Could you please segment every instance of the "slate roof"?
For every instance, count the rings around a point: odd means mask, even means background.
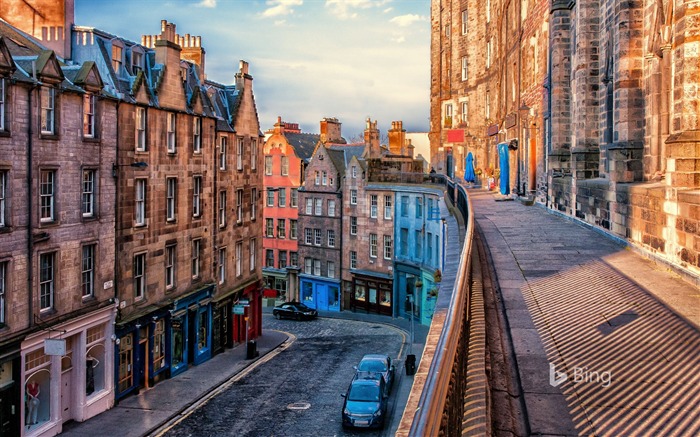
[[[345,151],[341,149],[335,148],[327,148],[328,154],[339,173],[345,173],[346,164],[345,155]]]
[[[13,27],[0,18],[0,36],[4,36],[6,44],[13,56],[31,56],[36,55],[45,49],[40,43],[27,34]]]
[[[320,134],[300,133],[286,133],[285,131],[284,135],[288,142],[292,147],[299,158],[307,162],[310,160],[313,155],[313,151],[320,140]]]
[[[344,153],[344,165],[347,166],[354,155],[359,161],[363,154],[366,146],[362,143],[356,143],[358,144],[344,145],[340,145],[334,144],[330,146],[334,150],[342,150]]]

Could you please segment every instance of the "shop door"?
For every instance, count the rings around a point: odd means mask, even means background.
[[[379,297],[378,290],[376,284],[368,284],[368,292],[367,296],[368,302],[368,312],[379,313]]]
[[[316,310],[328,311],[328,286],[319,284],[316,284]]]
[[[187,361],[190,365],[194,363],[196,344],[196,318],[197,314],[195,309],[188,311],[187,336]]]
[[[0,392],[0,435],[19,435],[19,409],[13,404],[15,389],[15,383],[12,382],[10,386]]]
[[[147,365],[148,361],[147,350],[147,339],[140,339],[138,347],[138,356],[136,362],[136,369],[137,387],[147,387]]]
[[[72,366],[68,369],[63,371],[61,378],[61,405],[62,423],[72,419],[71,403],[72,397]]]

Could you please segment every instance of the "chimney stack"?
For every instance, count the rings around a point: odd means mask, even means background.
[[[406,155],[405,144],[405,131],[402,125],[402,121],[392,121],[392,127],[388,132],[389,150],[392,155]]]
[[[328,117],[324,117],[320,123],[320,136],[321,142],[326,143],[343,143],[344,141],[341,135],[341,124],[337,118]]]
[[[369,116],[366,120],[366,128],[364,132],[364,136],[365,144],[369,146],[369,158],[372,159],[381,157],[380,143],[379,138],[379,131],[377,128],[377,121],[372,122]]]

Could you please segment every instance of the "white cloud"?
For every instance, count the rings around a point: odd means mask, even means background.
[[[397,16],[388,21],[391,23],[393,23],[401,27],[408,27],[417,22],[424,21],[426,20],[426,17],[415,14],[407,14],[405,15]]]
[[[389,7],[387,8],[382,12],[386,14],[387,13],[391,13],[389,12],[393,11],[394,8],[393,7]]]
[[[376,3],[370,0],[326,0],[325,6],[330,12],[332,14],[343,20],[348,19],[356,18],[357,14],[356,9],[367,9],[377,5]]]
[[[285,24],[286,22],[287,21],[283,19],[281,20],[276,20],[274,23],[275,26],[281,26]]]
[[[198,7],[215,8],[216,6],[217,0],[201,0],[198,4],[194,5]]]
[[[303,4],[303,0],[269,0],[265,3],[269,6],[261,15],[264,17],[270,17],[282,15],[288,15],[294,13],[293,6],[300,6]]]
[[[397,43],[401,43],[405,42],[405,37],[402,35],[396,35],[391,38],[391,41]]]

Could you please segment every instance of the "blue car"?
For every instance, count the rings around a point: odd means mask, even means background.
[[[395,374],[395,368],[390,357],[385,354],[365,354],[358,365],[354,367],[357,372],[366,372],[374,375],[377,377],[381,376],[384,381],[387,396],[390,392],[393,385]]]
[[[377,378],[365,372],[358,372],[353,379],[346,393],[342,395],[345,398],[342,412],[342,427],[373,428],[383,428],[387,411],[388,397],[385,391],[383,378]]]

